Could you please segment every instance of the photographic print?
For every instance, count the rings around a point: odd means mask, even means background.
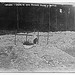
[[[36,73],[36,72],[39,73],[45,72],[47,73],[56,72],[60,73],[61,72],[75,72],[75,3],[67,3],[69,2],[63,3],[38,3],[12,2],[0,2],[0,71],[1,73],[8,72],[13,73],[11,72],[16,72],[31,73],[29,72]]]

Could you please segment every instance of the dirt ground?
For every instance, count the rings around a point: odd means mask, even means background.
[[[15,43],[15,36],[13,35],[4,35],[0,36],[0,70],[1,68],[0,72],[75,72],[75,32],[71,32],[70,31],[66,32],[50,32],[49,35],[49,40],[47,45],[47,37],[48,33],[44,33],[42,32],[38,33],[42,36],[39,37],[39,44],[29,49],[24,48],[22,41],[23,43],[26,39],[26,36],[24,35],[17,35],[16,38],[16,46]],[[34,37],[29,36],[28,35],[28,38],[31,42],[33,38]],[[29,33],[32,34],[34,33]]]

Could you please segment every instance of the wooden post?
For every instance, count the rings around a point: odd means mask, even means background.
[[[26,42],[27,40],[28,32],[27,31],[26,38]]]
[[[67,28],[68,20],[67,21],[68,17],[67,12],[68,12],[66,8],[65,14],[66,20],[66,30],[67,32]]]
[[[56,7],[56,31],[57,29],[57,12],[58,12]]]
[[[17,7],[17,30],[19,30],[19,18],[18,9],[18,5]]]
[[[15,33],[15,37],[14,42],[16,46],[16,38],[17,30],[19,30],[19,24],[18,20],[19,22],[18,13],[18,5],[17,8],[17,27]]]
[[[16,46],[16,32],[18,31],[15,31],[15,38],[14,42]]]
[[[73,7],[74,11],[74,31],[75,29],[75,7]]]
[[[16,38],[17,30],[19,30],[19,20],[18,15],[19,17],[18,12],[18,5],[17,8],[17,27],[15,33],[15,38],[14,41],[16,46]]]
[[[39,43],[39,30],[38,32],[38,45]]]
[[[47,38],[47,46],[49,42],[49,38],[50,26],[50,4],[49,7],[49,28]]]

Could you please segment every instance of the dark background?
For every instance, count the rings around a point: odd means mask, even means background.
[[[23,31],[21,30],[26,31],[35,31],[33,30],[38,31],[42,31],[40,32],[44,31],[42,32],[49,31],[75,31],[75,25],[74,18],[75,20],[75,15],[74,11],[75,13],[75,8],[71,5],[58,5],[49,7],[37,6],[6,6],[2,3],[0,3],[0,30],[10,30],[10,31],[12,30]],[[62,8],[62,12],[60,11]]]

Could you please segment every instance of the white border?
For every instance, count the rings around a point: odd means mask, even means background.
[[[0,0],[0,2],[25,2],[29,3],[27,2],[31,3],[29,2],[36,3],[52,3],[59,2],[57,3],[64,2],[75,2],[75,0]]]
[[[63,4],[74,5],[75,7],[75,0],[0,0],[0,2],[16,2],[29,3],[39,3],[52,4]]]
[[[56,4],[54,3],[59,4],[71,4],[75,5],[75,0],[0,0],[0,2],[17,2],[30,3],[46,3],[51,4],[53,3]],[[64,75],[62,74],[66,75],[64,74],[69,75],[72,73],[61,73],[63,74],[59,73],[36,73],[38,74],[34,73],[26,73],[26,75],[31,75],[35,74],[33,75],[37,74],[35,75],[51,75],[49,74],[54,75]],[[17,75],[23,75],[24,74],[25,75],[24,73],[11,73],[11,75],[14,75],[12,74]],[[0,75],[10,75],[10,73],[3,73],[1,74]],[[74,74],[73,72],[72,74]]]

